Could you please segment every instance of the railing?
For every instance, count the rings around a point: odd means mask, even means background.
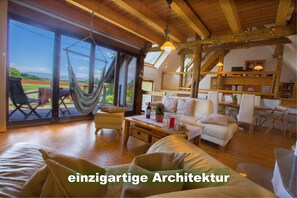
[[[223,93],[232,94],[251,94],[260,95],[268,97],[276,96],[275,91],[275,85],[276,81],[276,77],[277,72],[273,71],[246,71],[242,72],[201,72],[200,75],[217,75],[218,77],[216,88],[206,89],[199,89],[199,93],[208,93],[208,91],[218,91]],[[185,87],[173,86],[172,83],[168,85],[168,80],[165,84],[165,75],[192,75],[192,72],[162,72],[161,85],[161,90],[180,91],[191,91],[190,85],[187,83],[181,83],[186,85]],[[258,91],[246,91],[230,90],[230,85],[232,88],[232,85],[250,87],[260,87],[265,86],[270,87],[269,92],[262,92],[262,90]]]

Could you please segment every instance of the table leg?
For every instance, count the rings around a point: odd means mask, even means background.
[[[196,137],[195,137],[193,141],[194,145],[195,145],[199,146],[201,141],[201,135],[200,135]]]
[[[125,120],[124,127],[124,145],[128,145],[127,144],[129,137],[130,122],[131,121]]]
[[[60,104],[58,105],[62,104],[66,110],[61,112],[63,113],[62,114],[65,116],[65,112],[69,112],[68,113],[70,116],[71,114],[69,110],[64,101],[66,98],[66,96],[62,96],[61,98],[60,96]]]

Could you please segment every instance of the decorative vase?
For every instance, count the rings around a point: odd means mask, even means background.
[[[163,115],[157,114],[156,113],[155,118],[156,122],[163,122],[164,115],[162,114]]]

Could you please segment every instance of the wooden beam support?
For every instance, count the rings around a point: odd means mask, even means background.
[[[95,16],[100,18],[116,26],[121,28],[150,42],[162,45],[165,40],[166,39],[164,39],[158,35],[152,33],[151,31],[141,28],[136,24],[125,18],[121,15],[117,13],[109,8],[96,1],[74,0],[64,0],[66,1],[72,5],[90,13],[91,13],[96,10],[95,15]]]
[[[231,29],[233,33],[237,33],[242,32],[242,28],[239,17],[235,2],[233,1],[235,0],[219,0],[219,2],[225,15]]]
[[[281,73],[283,61],[283,55],[284,45],[280,45],[279,48],[280,48],[279,51],[280,52],[278,57],[276,69],[276,73],[274,86],[274,90],[273,95],[274,93],[274,98],[277,98],[278,97],[279,87]]]
[[[188,5],[182,0],[173,0],[171,4],[172,9],[191,27],[201,38],[206,38],[210,36],[210,32],[208,31],[206,27],[203,23],[196,15]]]
[[[183,48],[192,48],[196,46],[197,44],[204,45],[218,45],[220,44],[231,43],[248,42],[260,40],[264,40],[276,38],[280,38],[296,34],[296,24],[291,25],[276,27],[269,28],[247,32],[237,33],[230,35],[219,36],[205,39],[204,40],[200,40],[192,41],[184,43],[177,43],[175,46],[180,49]]]
[[[164,30],[166,27],[166,21],[165,21],[157,15],[151,10],[146,7],[142,1],[128,0],[112,0],[112,2],[113,2],[130,13],[131,14],[137,17],[146,23],[150,26],[158,31],[163,34],[164,34]],[[172,39],[177,42],[182,42],[186,41],[186,37],[184,36],[174,28],[170,27],[170,31],[169,36]]]
[[[201,59],[202,55],[202,47],[201,45],[197,45],[194,54],[194,60],[193,71],[191,87],[191,97],[194,98],[198,98],[198,94],[200,78]]]
[[[274,58],[280,58],[278,57],[282,56],[284,48],[283,45],[279,45],[275,46],[274,52],[272,56]]]
[[[6,82],[7,82],[6,78],[7,74],[6,68],[7,68],[6,62],[7,58],[7,41],[8,23],[7,25],[8,19],[8,0],[1,0],[0,3],[0,78],[2,82],[1,81],[0,88],[0,100],[2,101],[0,104],[0,115],[1,113],[0,120],[0,132],[3,132],[7,130],[7,115],[8,97],[6,93],[8,92]]]
[[[184,68],[185,64],[184,66],[185,58],[185,54],[181,55],[180,56],[180,72],[184,72]],[[180,74],[179,83],[179,87],[183,87],[183,74]]]
[[[273,45],[277,45],[291,43],[293,42],[290,39],[286,38],[276,38],[274,39],[270,39],[257,41],[253,41],[246,43],[247,42],[233,43],[229,43],[220,45],[208,46],[203,46],[203,50],[201,51],[208,53],[208,52],[226,50],[238,49],[247,48],[261,46]],[[188,48],[182,48],[178,53],[179,55],[184,54],[192,54],[194,53],[194,49]]]
[[[290,10],[291,4],[291,0],[280,0],[279,3],[276,19],[276,26],[281,26],[286,25],[288,14]]]

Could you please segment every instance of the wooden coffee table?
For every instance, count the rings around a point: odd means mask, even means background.
[[[199,145],[201,138],[202,131],[204,127],[205,126],[198,126],[186,125],[188,130],[188,132],[184,131],[176,131],[169,129],[168,129],[166,124],[161,124],[151,120],[148,121],[151,123],[145,122],[147,121],[143,115],[138,116],[126,117],[124,119],[125,123],[124,130],[124,145],[126,145],[130,136],[132,136],[142,141],[147,143],[152,144],[158,141],[158,140],[167,136],[177,134],[183,137],[188,139],[188,137],[193,135],[196,136],[192,138],[195,145]]]

